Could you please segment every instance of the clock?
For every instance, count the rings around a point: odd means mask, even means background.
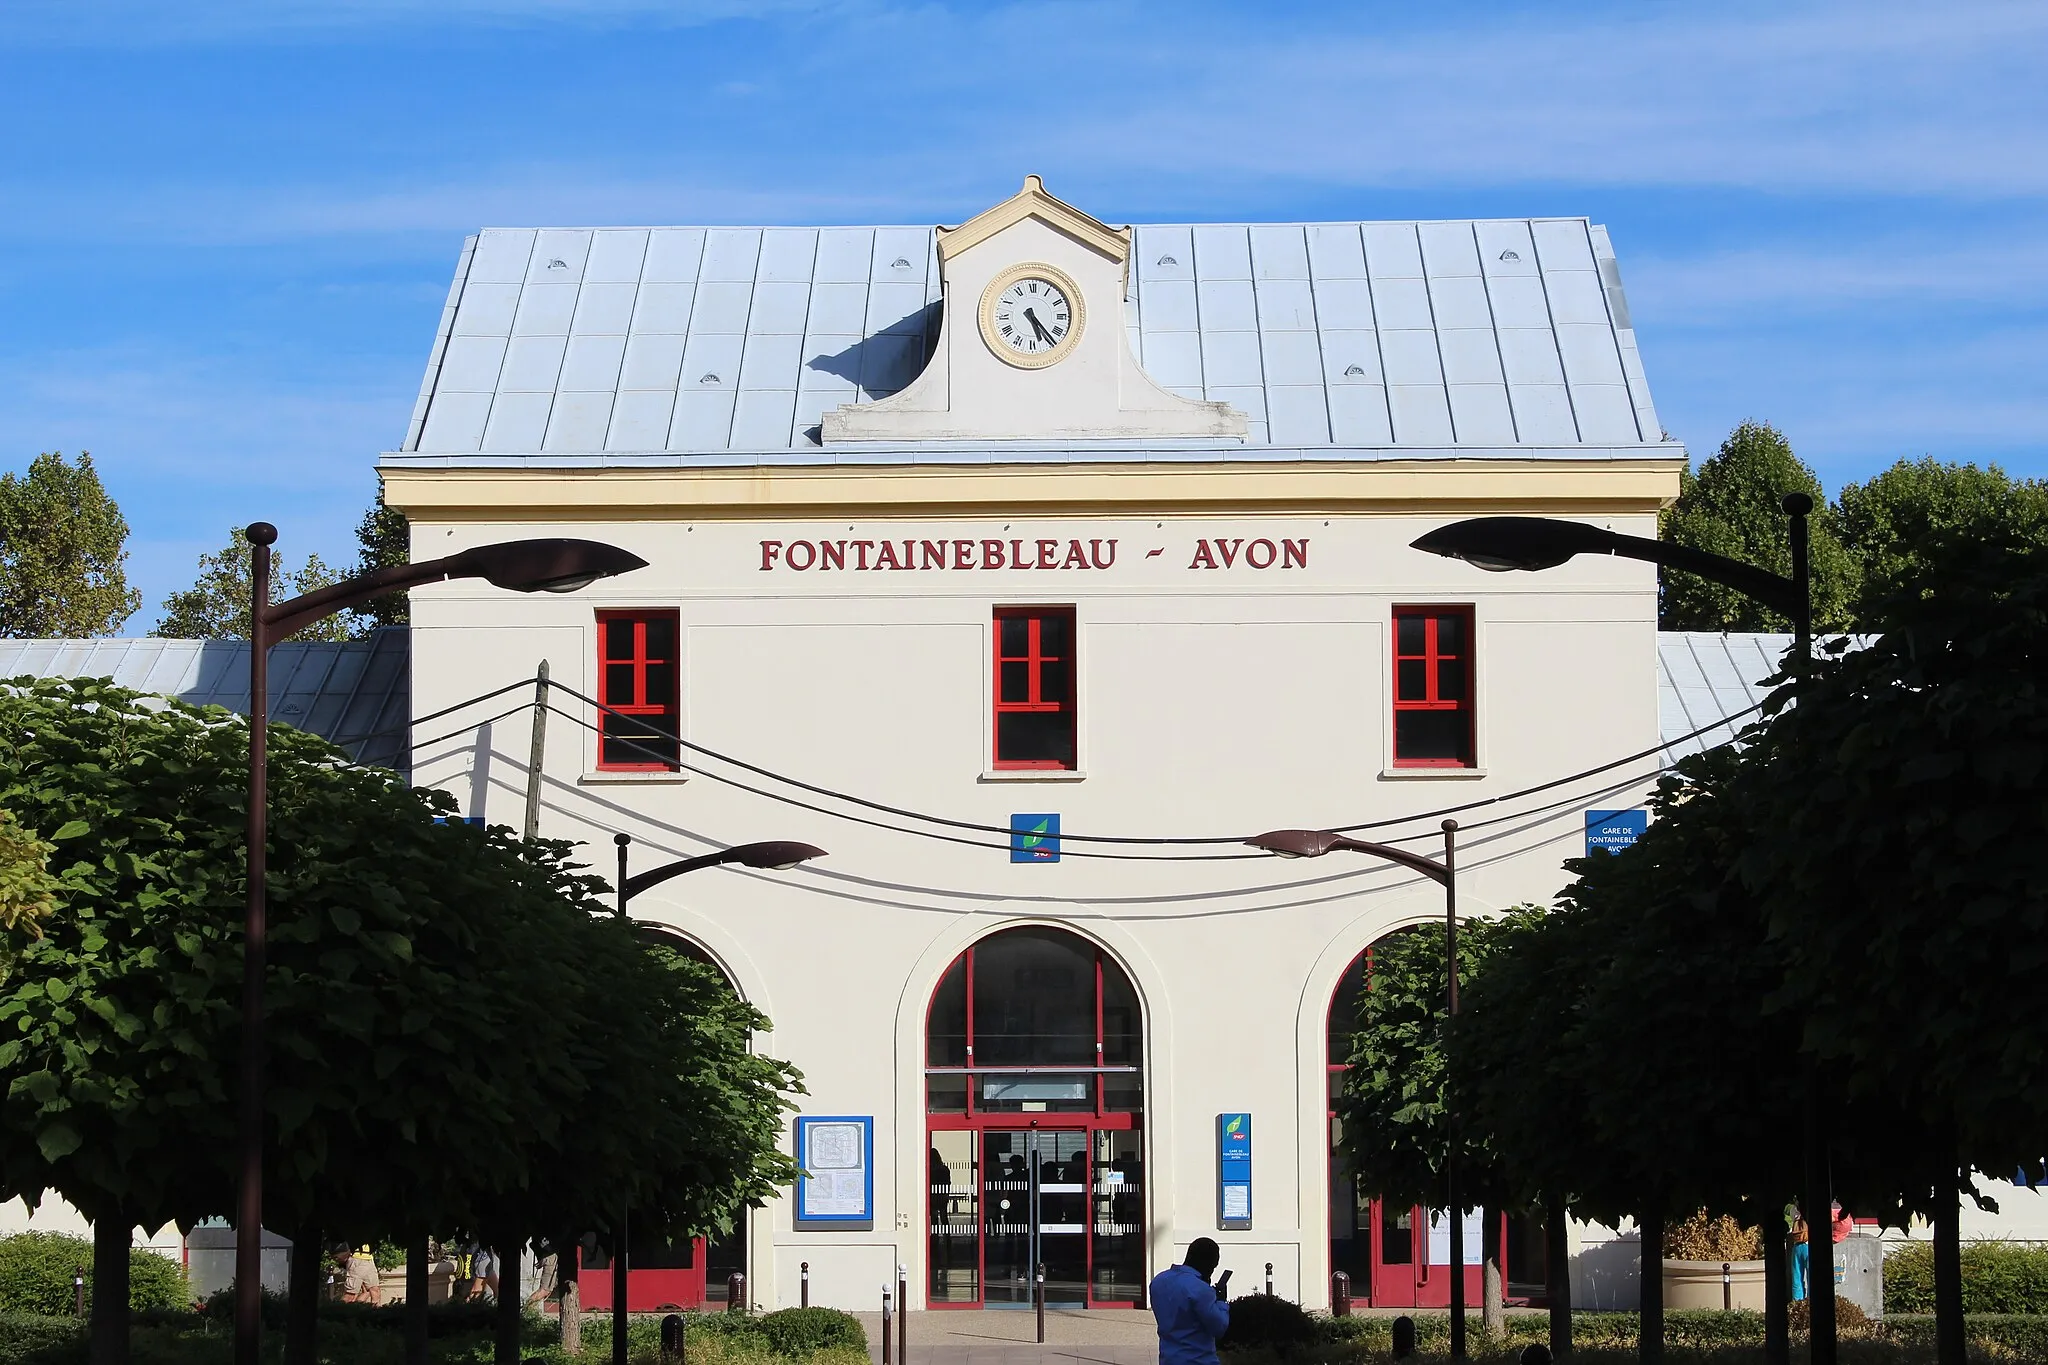
[[[1021,368],[1044,368],[1062,359],[1074,349],[1085,325],[1085,307],[1078,287],[1066,273],[1044,263],[1022,263],[998,273],[984,290],[980,307],[980,326],[985,342],[1000,360]]]

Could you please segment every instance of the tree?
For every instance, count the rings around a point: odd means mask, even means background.
[[[1781,998],[1803,1023],[1804,1046],[1841,1073],[1850,1096],[1889,1095],[1935,1137],[1920,1171],[1936,1218],[1937,1350],[1944,1365],[1963,1359],[1957,1208],[1970,1169],[2006,1169],[2029,1156],[2048,1124],[2048,1099],[2038,1081],[2048,1033],[2036,994],[2048,951],[2048,807],[2040,793],[2048,762],[2048,547],[2010,533],[1993,541],[1969,533],[1936,536],[1919,547],[1921,571],[1871,613],[1885,628],[1867,647],[1822,654],[1799,689],[1798,705],[1779,711],[1761,737],[1748,793],[1759,831],[1741,865],[1792,965]]]
[[[1929,548],[1945,538],[2016,539],[2020,544],[2048,544],[2048,482],[2012,479],[1995,463],[1984,468],[1923,458],[1917,461],[1901,460],[1863,484],[1846,484],[1839,494],[1835,519],[1840,535],[1858,565],[1859,584],[1855,605],[1858,618],[1870,616],[1912,584],[1926,580],[1930,574]]]
[[[385,504],[380,498],[366,510],[356,529],[359,552],[356,574],[410,563],[409,521],[403,513]],[[363,631],[383,627],[409,624],[409,600],[405,592],[383,594],[352,610]]]
[[[1445,1159],[1451,1148],[1451,1113],[1446,1101],[1446,1009],[1448,976],[1443,928],[1427,924],[1388,935],[1374,943],[1365,990],[1360,995],[1349,1065],[1336,1105],[1341,1131],[1340,1153],[1359,1183],[1390,1203],[1444,1209],[1448,1202]],[[1462,1205],[1502,1209],[1506,1193],[1482,1131],[1463,1123],[1458,1128],[1457,1168]],[[1460,924],[1459,973],[1461,983],[1482,972],[1500,932],[1499,921],[1475,920]],[[1490,1269],[1498,1266],[1497,1221],[1488,1217],[1482,1255]],[[1496,1276],[1490,1274],[1483,1309],[1489,1329],[1497,1327]],[[1462,1032],[1453,1041],[1462,1050]]]
[[[171,594],[163,603],[163,615],[151,635],[168,638],[203,639],[249,639],[253,566],[252,548],[240,530],[233,530],[223,550],[199,557],[199,577],[192,588]],[[339,583],[340,577],[315,554],[309,554],[303,565],[294,571],[283,556],[273,556],[271,600],[277,601]],[[335,641],[353,638],[355,632],[342,616],[331,616],[304,629],[292,638]]]
[[[1679,500],[1660,515],[1661,538],[1789,575],[1791,570],[1786,517],[1779,503],[1784,494],[1798,491],[1812,495],[1816,509],[1810,523],[1814,626],[1821,630],[1846,629],[1855,589],[1855,564],[1837,540],[1825,495],[1812,471],[1796,458],[1784,436],[1768,424],[1745,421],[1697,471],[1683,473]],[[1739,631],[1789,631],[1789,621],[1734,590],[1687,573],[1666,569],[1660,576],[1660,628],[1670,630]]]
[[[602,885],[569,863],[571,848],[446,821],[451,798],[408,788],[394,773],[354,767],[326,741],[276,725],[271,732],[270,970],[266,982],[267,1215],[303,1237],[323,1227],[366,1238],[440,1225],[518,1242],[532,1229],[602,1227],[627,1200],[651,1231],[709,1231],[795,1174],[777,1147],[795,1072],[746,1046],[762,1019],[704,969],[655,959],[597,899]],[[164,702],[93,680],[46,680],[0,686],[0,801],[50,830],[59,905],[38,939],[16,930],[17,967],[0,992],[0,1195],[30,1198],[55,1188],[88,1214],[111,1247],[134,1223],[190,1222],[233,1205],[235,1069],[239,1024],[246,723],[224,711]],[[119,1316],[94,1326],[108,1352],[127,1324]]]
[[[55,909],[56,880],[48,873],[48,860],[55,847],[37,837],[34,832],[23,827],[10,812],[0,808],[0,930],[24,929],[33,935],[39,922]]]
[[[38,454],[25,474],[0,474],[0,636],[15,638],[87,638],[115,634],[140,605],[140,594],[128,586],[124,571],[128,524],[100,482],[89,453],[82,453],[73,465],[60,452]]]

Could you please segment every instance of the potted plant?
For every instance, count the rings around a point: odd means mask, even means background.
[[[1766,1276],[1760,1227],[1746,1227],[1730,1215],[1711,1216],[1704,1209],[1685,1220],[1669,1226],[1664,1239],[1662,1271],[1666,1309],[1748,1309],[1760,1311],[1764,1308]]]

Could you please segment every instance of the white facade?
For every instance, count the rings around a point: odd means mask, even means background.
[[[487,233],[466,251],[407,448],[382,460],[386,498],[411,518],[416,560],[523,536],[584,536],[633,550],[649,567],[566,596],[513,596],[467,581],[414,592],[414,715],[437,712],[550,667],[560,708],[547,735],[542,833],[581,840],[608,875],[614,832],[631,834],[635,869],[755,840],[806,840],[831,855],[788,872],[711,869],[651,889],[632,910],[701,946],[775,1023],[758,1045],[805,1072],[804,1115],[874,1119],[873,1227],[800,1229],[788,1198],[752,1217],[746,1257],[756,1303],[793,1304],[805,1261],[815,1302],[865,1308],[905,1264],[917,1308],[936,1284],[926,1027],[934,992],[959,954],[1007,928],[1056,925],[1092,945],[1134,985],[1143,1022],[1141,1160],[1086,1180],[1142,1183],[1142,1273],[1210,1234],[1247,1283],[1270,1261],[1279,1293],[1327,1303],[1331,1249],[1325,1029],[1333,992],[1359,952],[1393,928],[1442,921],[1443,891],[1424,877],[1355,854],[1285,863],[1234,842],[1272,828],[1353,826],[1437,854],[1441,808],[1506,798],[1461,816],[1458,895],[1467,916],[1549,897],[1584,846],[1584,811],[1638,805],[1655,760],[1606,766],[1658,746],[1656,592],[1648,565],[1589,558],[1541,575],[1492,575],[1407,548],[1423,532],[1460,516],[1535,511],[1651,536],[1684,458],[1657,430],[1604,231],[1576,221],[1108,229],[1028,184],[1022,194],[960,228]],[[596,734],[601,612],[676,614],[679,769],[607,771]],[[1052,768],[997,763],[997,612],[1001,608],[1071,609],[1074,756]],[[1395,752],[1394,614],[1404,606],[1469,614],[1469,747],[1452,761],[1413,767]],[[517,825],[527,785],[528,726],[502,721],[416,752],[416,780],[454,792],[468,814]],[[989,282],[1053,278],[1088,309],[1087,331],[1026,364],[999,351]],[[1218,1230],[1218,1115],[1253,1118],[1251,1226]],[[1011,862],[1011,818],[1057,813],[1065,837],[1059,862]],[[1021,1129],[1073,1121],[1028,1098],[1000,1122]],[[1077,842],[1075,835],[1223,839],[1187,846]],[[818,332],[820,312],[861,321],[859,335]],[[1527,797],[1515,793],[1596,767],[1601,773]],[[424,741],[504,703],[427,725]]]

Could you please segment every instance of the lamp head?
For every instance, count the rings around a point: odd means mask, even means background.
[[[450,577],[478,576],[498,587],[516,591],[562,593],[573,592],[593,582],[646,567],[647,561],[619,547],[584,539],[550,538],[504,542],[476,547],[452,557]]]
[[[827,855],[825,850],[802,842],[773,841],[743,845],[726,850],[726,860],[751,868],[767,870],[788,870],[806,861]]]
[[[1578,554],[1608,552],[1611,548],[1611,533],[1579,522],[1537,517],[1487,517],[1459,521],[1430,532],[1412,542],[1412,548],[1462,560],[1488,572],[1535,571],[1557,567]]]
[[[1244,841],[1246,845],[1287,858],[1321,857],[1342,842],[1343,837],[1327,831],[1294,829],[1270,831]]]

